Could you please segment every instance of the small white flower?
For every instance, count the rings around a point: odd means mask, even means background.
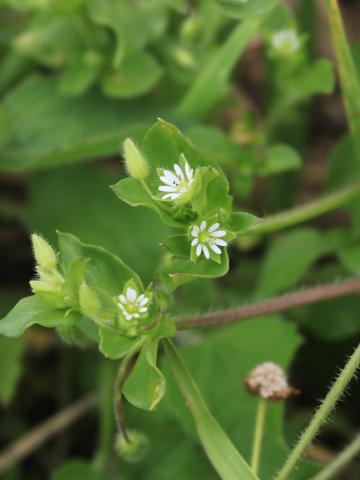
[[[125,295],[121,293],[118,297],[119,301],[118,305],[121,311],[124,316],[128,321],[139,318],[144,315],[148,313],[148,308],[149,298],[144,294],[137,295],[139,294],[134,288],[128,287],[126,290]]]
[[[163,170],[159,176],[164,185],[162,185],[157,189],[162,192],[167,192],[162,196],[161,200],[177,200],[183,198],[189,191],[193,183],[194,179],[194,170],[190,166],[186,160],[185,161],[184,168],[181,168],[178,164],[174,164],[173,171],[169,170]]]
[[[301,45],[300,40],[295,30],[289,29],[285,30],[279,31],[274,34],[272,38],[272,44],[273,48],[281,53],[286,55],[294,53],[299,50]]]
[[[220,225],[219,223],[215,223],[208,227],[207,221],[203,220],[198,227],[198,225],[194,226],[191,231],[191,236],[194,237],[191,243],[191,247],[196,247],[196,256],[199,257],[203,253],[206,259],[210,259],[210,255],[209,248],[215,253],[220,255],[222,252],[219,247],[227,247],[227,242],[221,238],[227,234],[226,230],[219,230]]]

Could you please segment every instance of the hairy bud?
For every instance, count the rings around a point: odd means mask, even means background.
[[[34,255],[37,265],[42,269],[48,272],[56,269],[57,261],[56,253],[52,248],[48,242],[39,235],[35,234],[32,234],[31,237]]]
[[[96,318],[101,308],[101,304],[95,292],[84,282],[80,285],[79,292],[79,301],[81,310],[84,315],[90,318]]]
[[[126,168],[130,176],[142,182],[147,176],[149,172],[148,164],[145,158],[132,140],[129,138],[125,140],[123,147]]]

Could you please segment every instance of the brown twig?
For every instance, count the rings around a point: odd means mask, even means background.
[[[24,435],[0,453],[0,472],[3,472],[24,459],[40,447],[53,436],[61,431],[73,423],[97,404],[97,399],[95,394],[91,394],[60,411]]]
[[[178,330],[191,329],[191,328],[221,325],[259,316],[282,311],[302,305],[312,304],[320,301],[335,298],[354,293],[360,293],[360,277],[355,277],[340,282],[327,284],[290,293],[253,304],[237,307],[226,310],[188,317],[183,319],[179,319],[176,323]]]

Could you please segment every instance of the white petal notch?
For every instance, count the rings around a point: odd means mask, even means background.
[[[227,248],[228,242],[223,237],[228,237],[228,232],[217,222],[212,223],[202,219],[200,223],[191,227],[190,232],[192,252],[192,258],[195,260],[203,256],[207,260],[211,259],[220,262],[221,260],[221,255],[225,252],[220,247]]]
[[[164,194],[161,198],[162,201],[172,201],[176,203],[185,203],[191,199],[192,192],[196,170],[192,169],[183,154],[181,153],[179,163],[173,164],[172,170],[164,169],[159,169],[159,177],[162,184],[157,189]]]

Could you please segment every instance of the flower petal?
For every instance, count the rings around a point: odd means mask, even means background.
[[[178,164],[174,164],[174,169],[176,173],[176,174],[179,178],[180,180],[184,180],[184,176],[183,172],[181,168]]]
[[[157,188],[159,189],[157,190],[164,192],[177,192],[177,188],[174,186],[161,186]]]
[[[209,251],[206,245],[203,245],[203,251],[206,258],[207,259],[211,258],[210,257]]]
[[[146,305],[149,301],[150,300],[146,297],[140,301],[140,306],[142,306]]]
[[[218,227],[221,225],[218,223],[217,223],[213,224],[213,225],[209,227],[208,231],[209,233],[213,232],[218,229]]]
[[[215,253],[220,255],[222,253],[220,248],[216,245],[213,243],[209,243],[209,246]]]
[[[118,298],[119,298],[119,299],[122,304],[126,304],[127,302],[127,301],[126,297],[122,294],[120,294]]]
[[[191,243],[191,246],[196,246],[198,244],[199,240],[198,238],[194,238]]]
[[[199,257],[201,254],[203,246],[203,244],[198,244],[196,250],[196,255]]]
[[[192,183],[193,177],[193,171],[187,161],[185,164],[185,170],[187,177],[190,183],[191,181]]]
[[[126,296],[128,300],[132,302],[136,300],[137,294],[136,290],[130,287],[128,287],[126,291]]]
[[[219,231],[212,232],[211,235],[213,237],[222,237],[226,235],[227,233],[228,232],[221,230],[217,230]]]
[[[206,229],[207,224],[208,223],[204,220],[203,220],[200,225],[200,231],[204,231],[205,227]]]
[[[216,239],[218,238],[214,239],[213,238],[212,242],[217,245],[224,246],[224,247],[228,245],[229,244],[225,241],[221,239]]]
[[[179,183],[179,179],[174,173],[169,170],[164,170],[164,175],[168,180],[170,182],[174,185],[177,185]]]
[[[199,233],[200,230],[198,226],[194,226],[191,232],[191,235],[195,237],[197,237]]]
[[[140,313],[146,313],[148,310],[148,308],[146,307],[141,307],[139,310]]]

